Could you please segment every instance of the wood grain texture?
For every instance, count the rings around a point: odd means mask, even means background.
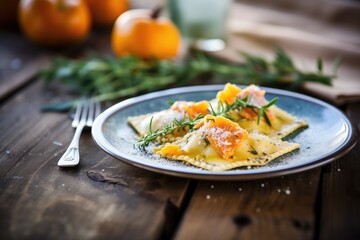
[[[360,210],[359,206],[360,200],[360,148],[358,143],[351,152],[344,157],[336,161],[329,165],[324,167],[323,172],[323,176],[321,192],[321,210],[319,239],[360,239]],[[346,112],[360,130],[360,103],[348,105],[348,107]]]
[[[164,176],[129,166],[107,155],[96,146],[91,137],[90,132],[84,132],[80,142],[81,162],[77,168],[62,169],[57,166],[57,161],[69,144],[73,134],[67,114],[39,113],[39,107],[47,101],[45,93],[41,83],[37,82],[7,101],[0,109],[1,124],[0,181],[0,239],[154,239],[164,235],[164,229],[169,228],[168,223],[177,221],[171,218],[176,217],[176,209],[180,208],[188,185],[188,180]],[[90,173],[96,174],[112,181],[94,181]]]
[[[316,169],[305,173],[276,178],[245,182],[200,182],[191,201],[176,235],[176,239],[312,239],[314,235],[316,218],[315,219],[314,209],[320,174],[320,170]]]
[[[4,99],[28,82],[31,81],[35,73],[40,69],[47,66],[50,62],[47,58],[52,53],[33,44],[24,37],[19,30],[8,30],[6,31],[0,31],[0,100]]]
[[[38,71],[47,67],[50,66],[50,56],[44,55],[40,55],[33,59],[18,71],[14,73],[13,72],[10,76],[6,77],[6,82],[0,89],[0,100],[4,99],[30,81],[34,79],[35,76]]]
[[[80,44],[57,49],[52,49],[39,46],[27,40],[19,30],[0,31],[0,101],[6,98],[20,89],[29,82],[34,79],[39,70],[44,69],[50,66],[52,60],[56,57],[60,57],[80,58],[95,52],[100,56],[111,54],[110,43],[110,33],[111,29],[102,29],[104,30],[93,31],[83,44]]]

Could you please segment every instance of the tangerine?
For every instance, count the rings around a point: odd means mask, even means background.
[[[104,26],[113,24],[117,18],[119,16],[124,12],[128,10],[129,10],[129,5],[130,5],[128,0],[87,0],[90,10],[93,22],[98,25]]]
[[[134,55],[146,59],[152,58],[167,59],[176,57],[180,48],[181,38],[180,34],[177,28],[170,20],[156,16],[149,10],[141,9],[134,9],[126,12],[119,16],[114,25],[112,33],[112,38],[111,40],[112,48],[116,56],[120,57],[126,55]]]
[[[91,19],[90,12],[86,3],[82,0],[21,0],[19,6],[19,21],[25,35],[31,40],[42,45],[51,46],[64,46],[78,42],[84,39],[87,35],[90,29],[91,23]]]

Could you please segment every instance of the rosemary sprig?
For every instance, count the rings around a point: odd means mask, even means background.
[[[229,118],[228,113],[234,110],[239,110],[239,112],[248,107],[258,114],[257,121],[258,125],[262,116],[263,116],[267,124],[271,127],[271,123],[267,114],[266,110],[277,102],[278,98],[273,99],[265,105],[260,107],[250,104],[250,97],[248,96],[241,99],[237,97],[233,104],[223,104],[220,100],[219,102],[217,111],[216,112],[210,103],[209,113],[214,116],[220,116]],[[152,142],[156,141],[158,137],[167,135],[174,132],[178,128],[182,128],[189,127],[190,131],[192,131],[195,125],[201,121],[204,116],[198,114],[194,119],[188,118],[181,120],[176,120],[166,125],[160,130],[153,131],[152,126],[153,116],[151,119],[149,125],[149,133],[138,140],[138,145],[143,148],[147,146]]]
[[[258,125],[262,116],[263,116],[266,122],[269,126],[271,126],[271,122],[267,114],[266,110],[273,105],[278,101],[278,98],[277,97],[273,99],[265,105],[258,108],[258,112],[257,123]]]
[[[270,61],[262,57],[257,56],[242,52],[239,53],[244,57],[244,62],[241,64],[230,64],[211,56],[201,55],[198,56],[188,63],[193,66],[193,68],[209,75],[217,82],[223,83],[229,81],[227,80],[232,79],[232,83],[248,85],[248,84],[265,85],[270,86],[279,85],[293,89],[300,87],[304,82],[314,82],[326,85],[331,85],[334,78],[336,78],[336,72],[342,60],[338,58],[334,60],[334,70],[332,74],[328,75],[323,72],[321,58],[317,59],[317,72],[308,72],[300,70],[294,65],[293,61],[287,53],[282,48],[275,48],[275,58]]]
[[[136,57],[130,56],[121,58],[109,57],[93,57],[80,60],[72,60],[64,58],[56,59],[51,67],[40,72],[39,76],[48,83],[58,80],[63,84],[68,86],[78,95],[92,96],[100,101],[116,100],[144,93],[167,88],[186,85],[197,80],[201,80],[201,84],[206,83],[226,83],[230,80],[236,84],[278,85],[295,88],[309,81],[329,85],[336,76],[336,73],[329,75],[324,74],[321,59],[317,61],[318,70],[314,72],[306,72],[298,70],[294,65],[291,59],[282,49],[278,48],[272,61],[256,56],[243,53],[244,59],[243,64],[232,64],[202,53],[193,53],[188,58],[181,62],[170,60],[156,60],[144,61]],[[77,102],[72,100],[68,102],[60,102],[45,106],[42,110],[51,111],[67,110]],[[341,61],[336,61],[335,70]]]
[[[220,101],[218,103],[218,108],[216,112],[210,103],[210,114],[214,115],[215,116],[221,116],[232,119],[231,118],[228,114],[230,112],[234,110],[238,110],[240,112],[245,108],[249,108],[253,110],[257,115],[257,124],[261,123],[260,122],[261,117],[264,117],[266,123],[270,126],[271,126],[271,122],[266,112],[268,108],[275,104],[278,100],[278,97],[274,98],[265,105],[260,107],[250,104],[250,99],[252,99],[248,96],[241,99],[240,98],[236,98],[233,104],[225,104]]]
[[[176,129],[189,127],[190,131],[194,128],[193,127],[205,116],[199,115],[197,115],[193,120],[189,117],[185,119],[181,120],[174,120],[174,121],[170,123],[165,125],[161,130],[158,129],[154,131],[152,130],[152,126],[153,116],[151,119],[149,125],[149,133],[138,140],[138,146],[143,148],[147,146],[152,142],[156,141],[157,138],[161,136],[165,136],[169,134],[174,132]]]
[[[227,118],[231,118],[228,115],[228,113],[234,110],[239,110],[240,113],[245,107],[249,107],[254,108],[256,107],[250,104],[250,98],[251,97],[247,96],[243,98],[242,99],[238,98],[235,99],[234,103],[231,104],[225,103],[220,102],[222,101],[218,101],[217,111],[216,112],[211,104],[210,105],[210,114],[214,116],[222,116]]]

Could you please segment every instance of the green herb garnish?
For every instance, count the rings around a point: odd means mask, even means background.
[[[249,108],[253,110],[258,115],[257,118],[257,124],[261,123],[260,122],[261,117],[263,116],[266,122],[271,127],[271,123],[269,118],[266,112],[267,109],[273,105],[278,101],[277,97],[268,102],[266,105],[260,107],[250,104],[250,97],[246,97],[241,99],[240,98],[236,98],[233,104],[223,104],[220,100],[218,103],[218,108],[216,112],[210,103],[210,114],[214,116],[222,116],[231,119],[231,117],[227,114],[230,112],[234,110],[238,110],[240,112],[245,108]]]
[[[92,96],[97,100],[102,101],[115,100],[167,88],[186,85],[197,80],[202,84],[207,83],[226,83],[230,81],[235,84],[279,85],[295,88],[306,82],[316,82],[321,84],[330,85],[336,74],[330,75],[324,75],[321,58],[317,61],[318,71],[308,73],[297,69],[290,58],[281,48],[275,50],[275,57],[272,61],[268,61],[263,58],[243,53],[245,63],[239,64],[232,64],[202,53],[194,53],[180,63],[172,60],[157,60],[145,61],[135,57],[129,56],[121,58],[110,57],[92,58],[78,60],[56,59],[51,67],[40,72],[39,76],[48,83],[57,80],[68,86],[79,95],[86,96]],[[53,103],[43,108],[43,110],[52,111],[68,110],[76,101]],[[338,58],[334,66],[335,72],[340,62]]]
[[[149,145],[152,142],[156,141],[157,138],[161,136],[165,136],[169,134],[174,132],[177,128],[184,128],[189,127],[190,131],[194,128],[193,127],[205,116],[199,115],[197,115],[193,120],[189,117],[185,119],[181,120],[175,120],[172,122],[166,125],[160,130],[158,129],[154,131],[152,129],[152,122],[153,118],[151,118],[149,126],[149,133],[138,140],[138,145],[141,147],[145,147]]]
[[[258,155],[258,153],[254,147],[250,145],[251,149],[250,151],[249,149],[249,153],[250,153],[254,155]]]
[[[273,99],[265,105],[260,107],[259,109],[258,107],[258,112],[257,123],[258,125],[262,116],[263,116],[266,122],[269,126],[271,126],[271,122],[266,112],[267,109],[273,105],[278,101],[278,98],[277,97]]]

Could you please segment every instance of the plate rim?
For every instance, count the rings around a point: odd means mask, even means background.
[[[232,174],[227,174],[224,172],[218,172],[204,171],[204,173],[195,173],[183,171],[178,171],[160,168],[136,162],[118,154],[113,149],[114,147],[107,141],[102,132],[102,127],[106,120],[115,113],[132,105],[152,99],[156,98],[169,96],[183,93],[200,92],[217,91],[223,89],[224,84],[219,84],[215,85],[202,85],[181,87],[158,91],[127,99],[117,103],[107,109],[98,116],[95,120],[91,131],[92,137],[96,144],[104,151],[115,158],[120,160],[128,164],[150,171],[167,175],[202,180],[251,180],[282,176],[310,170],[327,164],[335,160],[340,158],[346,154],[357,144],[359,132],[355,125],[344,113],[334,106],[316,98],[302,94],[281,89],[260,86],[268,93],[282,95],[301,99],[305,101],[320,105],[334,111],[341,116],[349,130],[345,140],[337,149],[320,158],[316,159],[312,162],[297,166],[292,167],[285,169],[281,169],[268,172]],[[247,87],[243,85],[237,85],[240,87]]]

